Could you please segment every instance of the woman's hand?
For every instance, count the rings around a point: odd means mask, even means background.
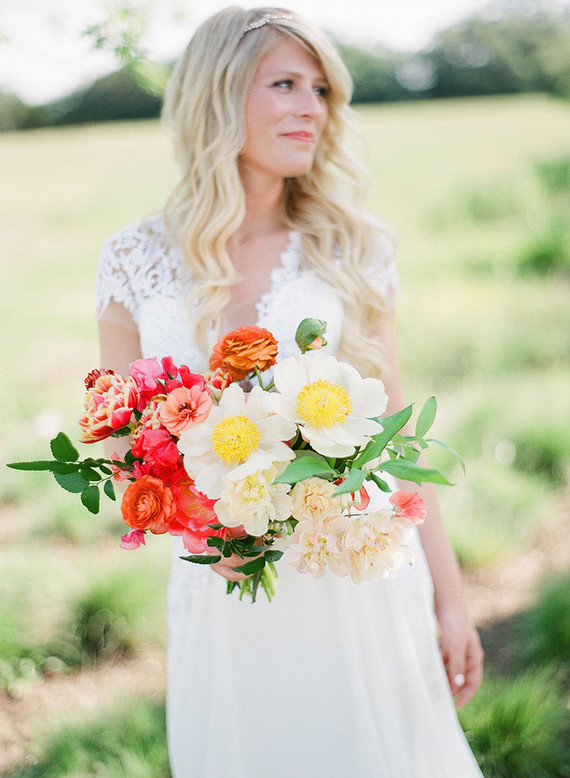
[[[480,686],[483,672],[483,652],[477,631],[473,625],[464,607],[443,608],[437,613],[440,629],[440,636],[442,656],[452,694],[455,698],[456,709],[459,709],[468,702]]]
[[[245,564],[249,559],[244,559],[235,554],[229,557],[224,557],[218,562],[211,565],[210,566],[213,571],[227,580],[232,581],[239,581],[244,580],[250,576],[237,572],[232,568]]]

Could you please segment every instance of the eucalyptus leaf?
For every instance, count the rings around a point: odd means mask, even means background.
[[[415,433],[417,438],[423,438],[432,426],[435,420],[437,409],[437,403],[436,398],[433,396],[427,399],[417,419]]]
[[[191,555],[179,557],[180,559],[194,563],[206,565],[210,565],[218,562],[222,559],[221,555]]]
[[[352,469],[347,477],[337,488],[333,494],[338,495],[349,493],[353,493],[359,491],[365,479],[367,474],[365,471],[357,469]]]
[[[69,473],[60,473],[54,472],[53,474],[55,479],[60,486],[66,490],[73,493],[80,493],[89,487],[89,482],[77,472]]]
[[[79,453],[72,443],[69,437],[62,432],[60,432],[56,437],[51,440],[50,445],[51,452],[56,459],[61,462],[73,462],[79,460]]]
[[[81,502],[91,513],[96,514],[99,512],[100,502],[100,494],[98,486],[94,485],[89,485],[81,494]]]
[[[114,485],[112,480],[107,480],[104,484],[103,489],[105,494],[112,500],[116,500],[116,495]]]
[[[373,436],[367,445],[354,460],[353,467],[359,468],[364,464],[378,457],[393,437],[408,421],[412,413],[413,406],[411,405],[401,411],[388,417],[379,418],[379,421],[382,425],[383,431]]]
[[[318,476],[336,476],[337,474],[325,460],[317,455],[307,455],[294,459],[279,477],[275,479],[274,483],[286,483],[293,484],[311,477]]]
[[[419,466],[411,461],[400,458],[388,461],[382,463],[380,470],[389,473],[393,476],[419,484],[423,482],[428,482],[451,485],[444,475],[437,470],[425,468]]]

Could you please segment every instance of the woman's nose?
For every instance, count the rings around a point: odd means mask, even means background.
[[[297,114],[301,116],[307,116],[311,118],[320,118],[326,110],[326,107],[324,99],[316,93],[312,87],[298,91],[298,102],[296,108]]]

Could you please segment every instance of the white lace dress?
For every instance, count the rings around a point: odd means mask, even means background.
[[[169,747],[174,778],[451,778],[476,778],[481,775],[459,726],[438,650],[431,579],[417,535],[413,542],[414,564],[402,567],[387,580],[360,584],[327,575],[319,580],[293,571],[280,571],[279,592],[270,605],[262,595],[254,605],[225,594],[225,581],[207,568],[179,560],[184,548],[175,538],[169,597],[169,642],[167,710]],[[124,305],[138,328],[144,357],[169,355],[197,372],[207,368],[207,359],[192,339],[185,299],[192,282],[177,252],[168,248],[160,220],[126,228],[108,241],[101,254],[97,282],[97,306],[102,317],[111,301]],[[295,352],[294,331],[300,320],[310,315],[328,321],[329,349],[334,352],[339,344],[343,310],[335,291],[311,271],[301,268],[302,248],[299,234],[291,233],[279,267],[272,272],[271,287],[258,304],[258,324],[271,330],[279,341],[281,358]],[[380,253],[372,282],[389,292],[398,282],[388,243]]]

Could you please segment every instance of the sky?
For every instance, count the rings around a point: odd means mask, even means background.
[[[56,99],[88,84],[96,78],[117,69],[119,63],[112,53],[93,49],[93,40],[82,34],[85,29],[108,16],[108,8],[121,4],[120,0],[0,0],[0,90],[13,92],[26,102],[39,103]],[[344,41],[362,44],[382,44],[396,50],[418,50],[427,45],[437,31],[489,6],[489,0],[272,0],[277,5],[284,5],[308,17]],[[144,11],[149,21],[148,32],[142,40],[150,58],[159,61],[172,60],[181,52],[196,26],[215,11],[232,4],[232,0],[209,0],[194,4],[189,0],[129,0]],[[263,4],[265,0],[234,0],[234,4],[250,7]],[[560,5],[567,5],[570,0],[553,0]]]

